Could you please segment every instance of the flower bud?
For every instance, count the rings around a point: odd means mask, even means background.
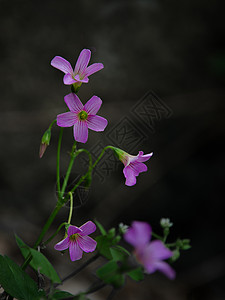
[[[45,151],[46,151],[47,146],[50,144],[51,134],[51,130],[49,127],[45,132],[42,137],[41,144],[40,143],[39,157],[42,158],[42,155],[43,157]]]
[[[160,220],[160,224],[162,228],[169,228],[173,226],[173,223],[169,221],[171,220],[168,218],[163,218]]]

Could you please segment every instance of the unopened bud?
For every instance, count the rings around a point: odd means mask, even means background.
[[[41,159],[44,154],[48,145],[50,144],[51,134],[51,130],[49,127],[45,132],[42,137],[41,143],[40,145],[39,156]]]
[[[173,223],[169,221],[171,220],[168,218],[163,218],[160,220],[160,224],[162,228],[169,228],[173,226]]]

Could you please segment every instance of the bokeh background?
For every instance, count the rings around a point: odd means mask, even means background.
[[[127,285],[116,294],[114,299],[217,300],[225,299],[224,193],[224,115],[225,109],[224,98],[225,52],[223,46],[223,13],[218,0],[210,1],[195,0],[183,1],[148,0],[112,1],[55,1],[0,0],[0,156],[0,254],[6,254],[21,264],[22,259],[14,239],[15,232],[28,243],[32,244],[56,202],[55,174],[56,146],[59,129],[55,126],[52,135],[51,145],[40,161],[38,154],[41,135],[58,114],[67,110],[62,97],[68,93],[70,88],[62,84],[63,74],[49,65],[55,54],[64,57],[74,65],[81,50],[86,47],[92,51],[91,62],[102,62],[106,68],[90,77],[90,83],[81,87],[78,95],[84,103],[94,94],[102,98],[103,104],[99,114],[107,118],[110,123],[104,133],[89,132],[89,139],[85,147],[91,149],[94,155],[100,146],[114,143],[135,155],[139,149],[147,153],[154,151],[154,155],[147,164],[149,171],[139,177],[135,187],[125,187],[121,165],[106,156],[95,174],[88,195],[81,193],[77,200],[73,223],[79,226],[88,220],[97,218],[107,229],[121,222],[128,224],[133,220],[147,221],[160,233],[159,221],[161,217],[169,217],[174,224],[171,234],[171,240],[178,237],[191,239],[192,249],[182,253],[181,258],[174,265],[178,275],[175,281],[170,281],[161,274],[155,274],[139,284],[127,279]],[[70,262],[67,254],[63,257],[53,249],[53,245],[62,237],[62,232],[46,250],[46,254],[63,277],[80,264]],[[96,263],[81,275],[67,282],[62,288],[75,292],[88,287],[94,278],[93,271],[100,265]],[[72,128],[65,130],[63,139],[62,172],[63,177],[69,158],[69,152],[73,143]],[[73,171],[72,182],[86,168],[84,156],[77,163]],[[69,208],[65,207],[57,218],[51,230],[67,218]],[[90,299],[106,299],[110,289],[106,288],[92,295]],[[118,132],[125,128],[127,132],[119,137]],[[151,107],[151,102],[158,106],[158,110]]]

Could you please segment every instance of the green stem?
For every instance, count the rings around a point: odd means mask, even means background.
[[[51,124],[49,125],[49,129],[51,129],[54,124],[54,122],[55,124],[57,120],[55,120],[57,119],[53,120]]]
[[[56,236],[63,226],[67,225],[69,223],[65,222],[61,224],[56,231],[48,240],[43,243],[44,247],[45,246]]]
[[[114,147],[110,146],[107,146],[104,148],[103,149],[99,156],[95,162],[92,167],[92,169],[95,167],[102,157],[104,153],[107,149],[112,149],[112,151]]]
[[[70,211],[68,219],[68,224],[70,224],[72,216],[73,208],[73,196],[71,192],[68,193],[70,197]]]
[[[74,161],[77,155],[76,151],[75,153],[76,147],[76,142],[74,142],[74,144],[72,148],[71,157],[68,168],[66,174],[65,178],[64,179],[63,185],[60,193],[60,197],[63,198],[64,193],[67,186],[68,180],[74,163]]]
[[[153,232],[152,231],[152,236],[162,241],[163,241],[163,237],[160,236]]]
[[[63,129],[61,126],[60,130],[58,142],[57,155],[57,160],[56,171],[57,185],[57,189],[60,196],[60,155],[61,149],[62,137],[63,133]]]

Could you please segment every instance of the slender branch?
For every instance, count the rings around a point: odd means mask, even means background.
[[[93,286],[88,289],[85,293],[86,294],[90,294],[95,292],[106,286],[107,284],[101,281],[99,284],[98,281],[95,285],[94,283]]]
[[[77,274],[90,264],[93,262],[100,256],[98,252],[97,254],[96,254],[85,262],[85,263],[80,266],[71,273],[61,280],[61,283],[54,285],[54,287],[56,287],[60,285],[67,280],[71,278]]]

